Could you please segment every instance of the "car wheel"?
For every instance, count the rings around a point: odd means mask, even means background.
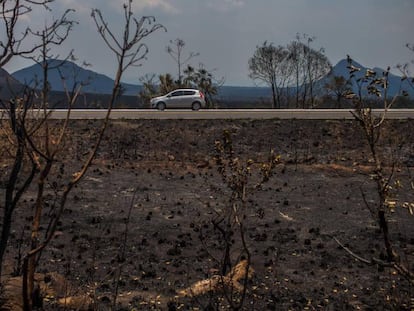
[[[192,105],[192,110],[198,111],[201,107],[201,104],[198,102],[194,102]]]
[[[164,102],[161,102],[157,104],[157,109],[161,111],[165,110],[166,106]]]

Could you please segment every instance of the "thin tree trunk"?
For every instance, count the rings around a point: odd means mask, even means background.
[[[42,172],[38,182],[38,189],[36,202],[35,209],[35,213],[32,226],[31,241],[31,250],[27,256],[27,266],[25,262],[25,267],[24,272],[27,279],[24,283],[23,290],[27,297],[25,301],[29,302],[28,308],[25,307],[26,310],[30,310],[33,304],[34,283],[34,279],[36,267],[36,256],[39,252],[34,252],[32,255],[32,251],[37,249],[39,246],[39,232],[42,215],[44,200],[44,184],[47,177],[51,169],[53,161],[52,160],[48,160]],[[27,288],[25,289],[25,285]]]
[[[274,84],[272,82],[271,90],[272,88],[272,97],[273,101],[272,105],[272,109],[275,109],[277,104],[276,92]]]
[[[12,215],[16,205],[14,198],[15,189],[19,174],[21,170],[23,161],[23,152],[22,131],[14,129],[16,134],[17,140],[17,148],[12,171],[11,172],[8,181],[6,189],[3,224],[1,233],[0,244],[0,283],[2,278],[2,272],[4,256],[6,250],[11,229]]]

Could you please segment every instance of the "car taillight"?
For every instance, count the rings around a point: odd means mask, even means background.
[[[200,96],[203,100],[204,96],[203,92],[201,92],[200,90],[199,94],[200,92]]]

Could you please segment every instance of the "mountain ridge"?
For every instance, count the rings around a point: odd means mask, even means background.
[[[65,90],[65,87],[72,89],[76,84],[83,83],[82,91],[85,93],[104,94],[110,94],[112,91],[114,80],[111,78],[105,75],[80,66],[73,62],[67,60],[65,61],[53,59],[48,61],[50,69],[48,74],[50,86],[52,91],[57,91],[61,92]],[[36,77],[42,77],[42,68],[38,63],[14,72],[11,75],[21,83],[25,84],[31,87],[35,87],[42,83],[42,79]],[[128,83],[121,83],[124,95],[137,95],[141,88],[141,86]]]
[[[388,76],[388,80],[389,84],[387,91],[388,97],[393,97],[399,93],[402,89],[406,90],[410,97],[414,98],[414,89],[409,85],[408,81],[402,81],[402,77],[395,74],[389,72]],[[326,83],[334,76],[343,76],[347,81],[350,77],[348,66],[349,66],[347,59],[342,59],[332,68],[331,72],[321,80]],[[382,75],[387,71],[384,69],[379,67],[369,68],[362,65],[356,61],[352,60],[352,66],[361,69],[354,73],[356,79],[363,78],[368,70],[375,72],[378,77],[382,77]],[[358,87],[354,80],[352,87],[354,92],[358,92]],[[368,95],[365,92],[364,95]]]

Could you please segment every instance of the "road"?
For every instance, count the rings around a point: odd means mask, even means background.
[[[350,109],[280,109],[275,110],[263,109],[216,109],[195,111],[185,110],[170,110],[160,111],[148,109],[114,109],[111,113],[111,119],[205,119],[319,119],[323,120],[336,119],[353,119]],[[76,109],[71,111],[70,119],[100,119],[104,118],[106,114],[106,110],[102,109]],[[414,109],[389,109],[386,115],[387,119],[414,119]],[[66,118],[68,111],[63,108],[58,110],[51,110],[50,118],[57,119],[62,119]],[[373,109],[374,114],[379,114],[383,113],[383,109]],[[0,117],[5,118],[7,114],[0,110]],[[35,115],[38,115],[38,110]]]

